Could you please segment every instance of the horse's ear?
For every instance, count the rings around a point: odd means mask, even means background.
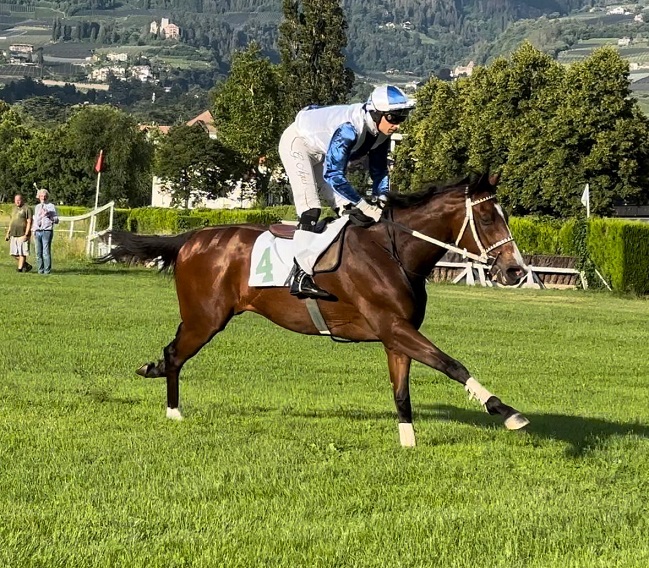
[[[496,172],[494,173],[493,173],[488,176],[488,180],[489,184],[493,187],[497,186],[500,180],[500,172]]]

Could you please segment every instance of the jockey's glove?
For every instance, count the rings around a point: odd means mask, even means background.
[[[356,206],[362,213],[368,217],[372,218],[375,222],[379,221],[382,215],[382,209],[374,205],[369,204],[368,202],[363,199],[362,198]]]
[[[384,209],[387,204],[388,199],[386,194],[382,194],[377,196],[376,196],[371,199],[370,202],[373,205],[375,205],[381,209]]]

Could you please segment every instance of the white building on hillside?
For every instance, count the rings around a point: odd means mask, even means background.
[[[462,76],[471,77],[475,64],[471,60],[467,66],[456,66],[451,72],[451,76],[455,78]]]
[[[180,34],[180,29],[177,25],[172,23],[169,18],[162,18],[159,25],[155,20],[150,25],[150,33],[154,35],[164,35],[165,38],[170,39],[175,39],[179,38]]]

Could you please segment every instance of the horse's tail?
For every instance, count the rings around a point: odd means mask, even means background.
[[[106,243],[110,239],[114,246],[109,253],[97,259],[97,263],[104,263],[115,260],[130,264],[138,262],[157,261],[162,271],[174,266],[179,252],[182,247],[196,231],[190,231],[182,234],[169,236],[149,235],[139,235],[124,231],[112,231],[104,235],[103,239]]]

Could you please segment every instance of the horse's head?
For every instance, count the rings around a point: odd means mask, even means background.
[[[478,181],[465,186],[465,202],[464,221],[455,238],[457,246],[481,257],[482,261],[489,264],[492,279],[504,285],[513,285],[518,283],[525,274],[524,262],[509,229],[506,217],[502,209],[497,202],[495,188],[498,182],[498,175],[483,175]]]

